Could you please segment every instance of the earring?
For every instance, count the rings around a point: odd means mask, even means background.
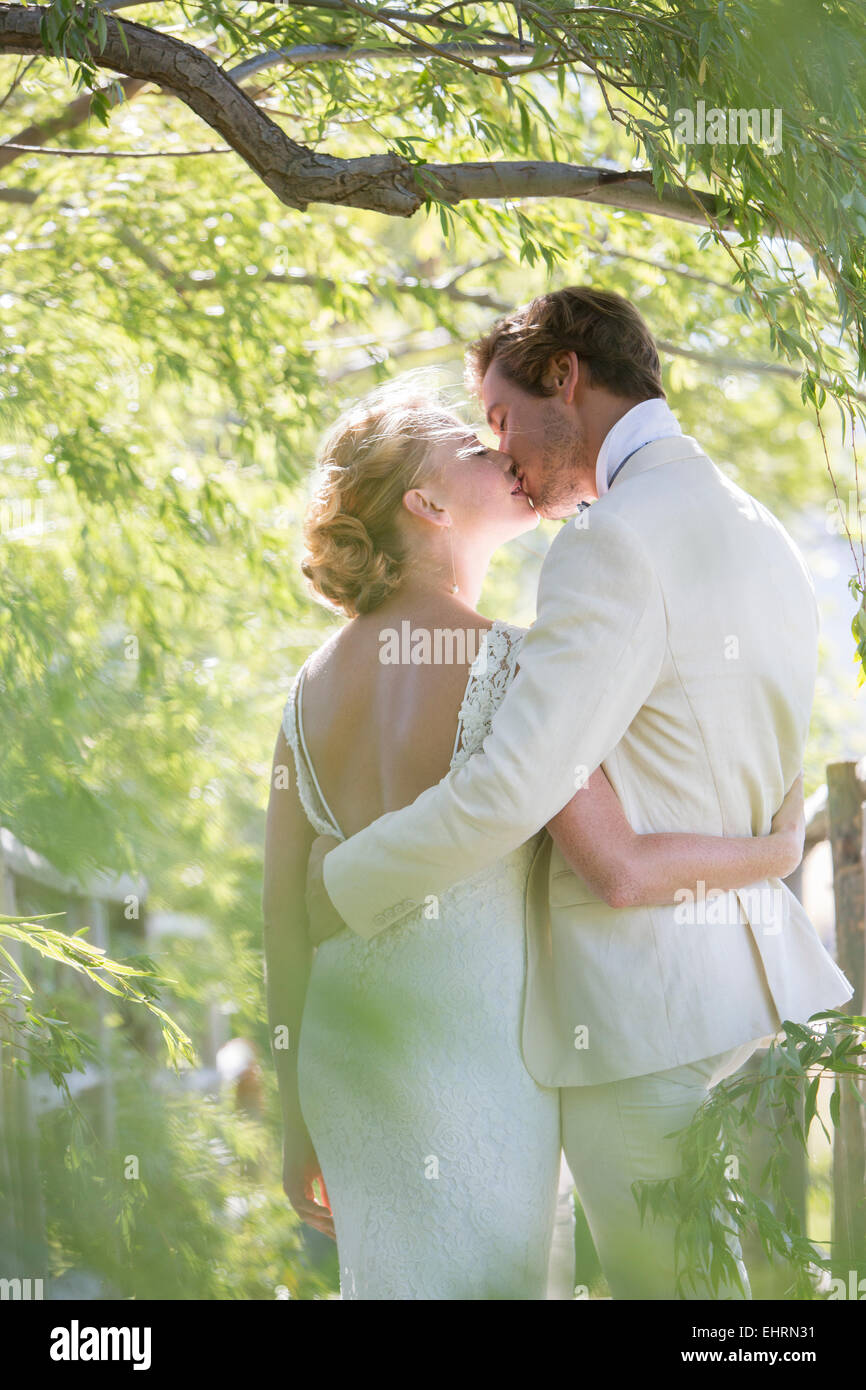
[[[456,595],[459,591],[457,580],[453,547],[453,538],[450,524],[448,529],[450,549],[452,576],[452,582],[451,593]]]

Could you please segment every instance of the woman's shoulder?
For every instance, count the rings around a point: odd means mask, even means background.
[[[306,656],[289,679],[282,717],[282,727],[292,747],[296,744],[299,724],[298,713],[302,685],[305,692],[304,701],[311,695],[316,704],[320,695],[323,677],[326,687],[328,672],[333,665],[338,644],[344,629],[339,629]]]
[[[348,630],[351,624],[345,624],[331,634],[317,647],[309,653],[298,672],[303,670],[305,675],[315,680],[328,670],[341,650],[346,644]]]

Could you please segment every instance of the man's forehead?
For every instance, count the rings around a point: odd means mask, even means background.
[[[489,423],[491,414],[497,407],[503,404],[508,395],[508,380],[501,373],[494,358],[488,367],[481,384],[481,396]]]

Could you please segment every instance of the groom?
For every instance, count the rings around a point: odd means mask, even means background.
[[[429,899],[507,854],[545,825],[602,765],[636,831],[762,835],[801,767],[816,674],[817,607],[805,562],[775,517],[720,472],[693,438],[684,435],[666,403],[655,342],[636,308],[616,294],[574,286],[542,297],[501,320],[469,350],[468,372],[517,478],[543,517],[567,518],[540,571],[536,622],[523,640],[518,674],[495,717],[483,750],[401,811],[387,814],[325,856],[322,867],[327,895],[343,922],[367,940],[416,911]],[[615,907],[594,897],[546,836],[532,866],[527,892],[527,983],[522,1049],[529,1073],[543,1086],[560,1088],[563,1147],[614,1298],[674,1298],[674,1230],[664,1221],[641,1223],[631,1183],[675,1176],[679,1161],[671,1133],[688,1124],[710,1087],[737,1069],[784,1020],[801,1021],[852,996],[851,987],[824,950],[799,903],[777,880],[706,899],[699,884],[683,884],[676,905],[629,907],[627,883]],[[741,1297],[734,1282],[713,1294],[705,1283],[694,1296]]]

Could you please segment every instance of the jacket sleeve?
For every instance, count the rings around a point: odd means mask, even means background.
[[[405,808],[382,816],[324,857],[324,882],[330,898],[348,926],[366,940],[399,921],[458,881],[468,878],[525,842],[570,800],[575,791],[613,750],[650,694],[663,662],[667,639],[665,607],[658,579],[639,535],[623,519],[596,502],[583,516],[565,524],[547,554],[539,580],[537,619],[524,638],[517,675],[496,714],[482,750]]]

